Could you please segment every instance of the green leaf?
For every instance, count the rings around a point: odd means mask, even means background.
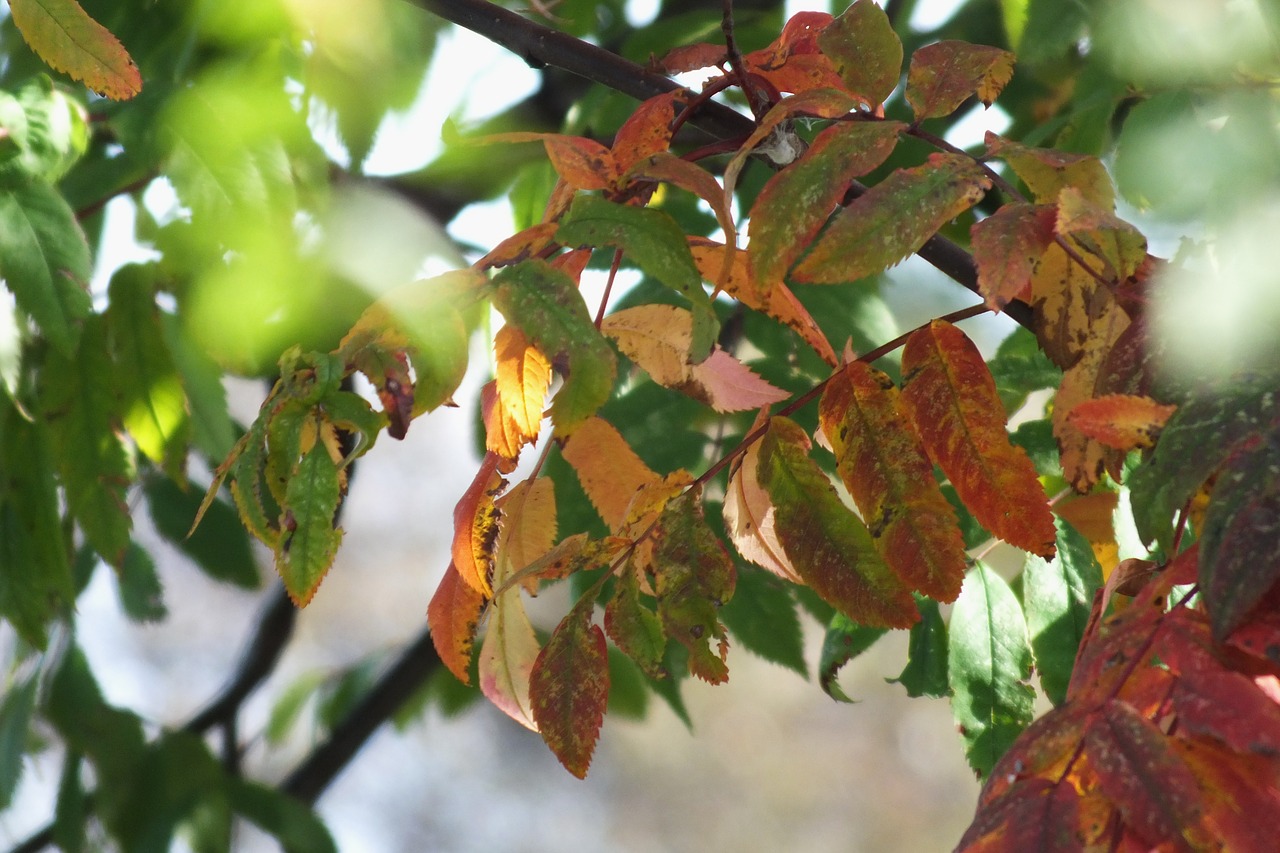
[[[296,679],[282,691],[271,710],[263,736],[269,744],[279,746],[289,734],[307,703],[316,693],[325,680],[323,674],[317,671],[304,674]]]
[[[637,572],[628,568],[624,570],[616,582],[613,594],[605,609],[604,627],[608,635],[622,652],[632,660],[644,672],[651,677],[660,678],[666,676],[661,667],[667,642],[661,621],[653,610],[641,603]]]
[[[83,334],[73,357],[51,352],[44,376],[42,409],[53,437],[53,447],[68,506],[92,547],[110,564],[120,567],[129,544],[131,523],[125,499],[125,488],[132,478],[131,466],[118,434],[118,411],[114,391],[115,373],[107,341],[107,326],[102,316],[94,316],[85,323]]]
[[[72,211],[55,189],[42,182],[27,182],[0,187],[0,271],[19,308],[28,314],[63,356],[70,358],[75,351],[80,332],[79,323],[90,313],[90,298],[84,287],[90,276],[90,258],[88,246]]]
[[[818,44],[822,52],[832,60],[850,92],[862,98],[870,106],[875,107],[885,102],[896,87],[902,72],[903,47],[887,15],[873,0],[858,0],[820,34]]]
[[[1068,50],[1076,46],[1084,32],[1090,9],[1084,4],[1054,0],[1028,0],[1026,8],[1026,21],[1019,38],[1015,43],[1020,59],[1030,63],[1035,63],[1058,58]]]
[[[751,209],[750,241],[747,248],[753,288],[767,293],[776,283],[780,283],[795,260],[803,253],[826,220],[830,212],[842,199],[852,180],[874,170],[892,153],[904,124],[896,122],[836,123],[820,133],[801,158],[774,176],[757,197]]]
[[[184,731],[175,731],[163,735],[147,747],[131,779],[122,786],[121,798],[103,809],[103,817],[122,849],[142,853],[168,853],[178,824],[190,818],[200,803],[221,795],[225,785],[223,770],[200,735]]]
[[[341,500],[341,484],[338,470],[323,442],[318,441],[303,457],[288,483],[283,510],[281,535],[275,549],[277,569],[292,600],[300,606],[305,606],[313,596],[331,566],[343,534],[341,528],[335,528],[337,507]]]
[[[13,179],[33,179],[50,183],[57,182],[85,152],[90,138],[84,108],[64,91],[55,87],[46,75],[41,74],[26,81],[15,95],[0,91],[0,125],[7,133],[7,139],[0,146],[0,174]]]
[[[1009,585],[997,574],[979,561],[968,574],[962,591],[953,608],[949,630],[948,674],[952,695],[952,711],[966,745],[966,758],[980,777],[985,776],[1032,719],[1034,690],[1028,682],[1031,673],[1032,657],[1022,610]]]
[[[215,499],[206,509],[199,526],[192,530],[192,522],[201,503],[201,494],[191,489],[185,490],[173,480],[166,477],[149,477],[144,480],[144,490],[151,519],[160,534],[180,548],[210,577],[246,589],[255,589],[262,585],[248,534],[235,509],[227,501]]]
[[[854,702],[841,688],[837,679],[840,669],[847,663],[867,650],[882,636],[887,633],[887,629],[863,626],[837,612],[827,627],[819,659],[819,684],[828,695],[839,702]]]
[[[317,816],[301,802],[275,788],[250,780],[234,778],[227,784],[227,793],[233,810],[276,838],[287,853],[336,853],[337,847],[328,830]]]
[[[519,328],[564,376],[564,384],[556,394],[551,409],[552,417],[559,429],[567,432],[595,413],[610,396],[616,369],[616,358],[610,346],[594,325],[576,285],[568,276],[542,261],[527,261],[505,269],[493,279],[496,291],[492,301],[507,320]]]
[[[1028,555],[1023,569],[1023,596],[1025,603],[1027,626],[1038,672],[1045,693],[1056,707],[1064,701],[1077,652],[1082,642],[1092,607],[1094,591],[1103,585],[1102,571],[1086,538],[1063,520],[1057,519],[1057,555],[1049,561],[1034,555]]]
[[[808,674],[804,656],[803,636],[795,602],[787,585],[771,573],[753,566],[739,566],[733,597],[720,610],[720,616],[732,635],[748,650],[767,660],[792,670],[807,678]]]
[[[106,313],[112,350],[115,356],[123,423],[141,452],[180,482],[185,479],[186,452],[191,430],[182,380],[167,345],[159,318],[151,269],[137,265],[127,265],[113,275],[109,289],[110,307]]]
[[[45,62],[107,97],[117,100],[126,100],[141,92],[142,78],[134,62],[116,37],[87,15],[76,0],[10,0],[10,9],[14,22],[29,45]]]
[[[157,573],[155,564],[148,552],[135,542],[130,542],[123,561],[116,575],[121,606],[128,617],[137,622],[153,622],[163,620],[168,614],[163,599],[163,589]]]
[[[561,621],[536,659],[532,670],[530,695],[533,715],[541,735],[563,766],[578,778],[585,778],[602,724],[609,690],[607,646],[603,630],[591,623],[593,599],[586,595]]]
[[[645,676],[633,660],[616,648],[611,647],[608,651],[610,689],[607,704],[607,713],[618,718],[637,720],[644,720],[648,712],[650,695]]]
[[[797,282],[815,284],[837,284],[867,277],[896,264],[918,249],[944,225],[981,199],[990,185],[990,178],[969,157],[953,154],[933,154],[925,165],[897,171],[839,211],[810,253],[795,269],[793,276]]]
[[[1038,390],[1055,388],[1061,383],[1062,373],[1041,350],[1033,333],[1019,326],[1000,345],[995,355],[988,362],[998,393],[1008,415],[1013,415],[1023,407],[1029,395]]]
[[[911,593],[876,553],[872,537],[860,519],[842,503],[829,479],[808,455],[808,438],[799,426],[786,418],[774,417],[761,443],[758,477],[776,507],[776,525],[785,553],[807,585],[852,620],[868,626],[909,627],[917,617]]]
[[[1173,517],[1196,493],[1213,472],[1225,463],[1240,442],[1265,432],[1280,412],[1280,395],[1276,395],[1274,376],[1249,376],[1186,402],[1169,419],[1152,454],[1133,474],[1129,481],[1134,519],[1144,543],[1155,541],[1166,547],[1171,543]]]
[[[908,662],[899,676],[888,681],[902,684],[910,697],[916,698],[924,696],[941,697],[950,695],[950,686],[948,678],[948,647],[947,628],[941,616],[938,603],[930,599],[918,598],[917,603],[922,618],[910,630],[908,649]]]
[[[694,363],[700,362],[709,354],[716,337],[718,324],[683,231],[669,215],[660,210],[616,204],[596,196],[578,195],[557,232],[557,240],[571,246],[612,246],[618,248],[645,273],[685,296],[690,301],[694,320],[690,359]]]
[[[238,440],[240,432],[230,416],[221,371],[213,360],[187,337],[182,324],[176,316],[165,313],[159,318],[167,348],[180,375],[188,404],[190,408],[191,440],[207,459],[216,462],[226,458]]]
[[[689,652],[689,668],[691,673],[711,683],[721,683],[729,678],[725,661],[728,645],[725,629],[718,617],[719,608],[733,597],[737,573],[724,546],[708,526],[703,513],[699,490],[691,490],[670,501],[664,508],[655,530],[652,568],[659,617],[666,635],[685,645]]]
[[[32,713],[34,709],[38,682],[33,674],[19,684],[9,686],[0,702],[0,812],[8,808],[21,779],[24,756],[27,750],[28,734]]]
[[[71,607],[76,595],[68,554],[68,539],[62,524],[54,466],[47,430],[27,420],[5,399],[0,417],[0,613],[12,623],[24,640],[37,648],[45,648],[46,625],[60,610]]]
[[[89,813],[88,798],[80,777],[83,756],[77,752],[68,752],[64,759],[56,800],[53,828],[53,842],[65,853],[80,853],[86,846],[86,825]]]

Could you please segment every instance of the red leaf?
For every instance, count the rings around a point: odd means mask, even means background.
[[[75,0],[9,0],[10,11],[15,25],[36,54],[53,68],[85,83],[88,87],[113,100],[129,100],[142,90],[142,78],[132,58],[114,35],[91,18]]]
[[[854,179],[866,174],[884,162],[896,145],[899,131],[905,126],[897,122],[836,123],[819,134],[802,157],[770,179],[758,196],[751,209],[750,242],[747,249],[751,284],[757,294],[766,295],[776,286],[782,284],[787,271],[806,250]]]
[[[494,498],[506,483],[497,470],[502,457],[490,451],[485,457],[473,481],[455,507],[454,514],[454,536],[451,548],[453,565],[460,578],[470,587],[483,597],[488,598],[492,593],[490,582],[493,565],[493,548],[498,532],[500,513],[494,505]]]
[[[609,691],[609,678],[606,641],[603,630],[591,623],[592,597],[588,596],[579,602],[559,624],[534,663],[531,675],[531,702],[534,719],[544,740],[565,768],[580,780],[586,776],[602,724]]]
[[[1214,737],[1238,752],[1253,752],[1274,758],[1280,756],[1280,706],[1258,688],[1252,680],[1241,674],[1224,670],[1210,671],[1191,668],[1182,672],[1171,698],[1178,715],[1180,730]]]
[[[1082,402],[1068,412],[1066,421],[1087,436],[1108,446],[1123,451],[1152,447],[1162,427],[1177,407],[1172,405],[1163,405],[1148,397],[1124,395],[1107,395]]]
[[[943,321],[935,321],[912,335],[904,348],[902,366],[904,381],[902,399],[931,457],[948,476],[961,500],[983,526],[1009,543],[1049,559],[1054,555],[1056,534],[1052,514],[1034,468],[1024,451],[1010,443],[1000,402],[992,376],[976,347],[957,327]]]
[[[917,121],[951,114],[971,95],[975,94],[988,107],[1012,77],[1015,54],[998,48],[959,41],[941,41],[919,48],[912,56],[908,73],[906,97],[914,112]]]
[[[1193,772],[1171,747],[1168,737],[1129,704],[1114,700],[1107,703],[1100,714],[1089,726],[1084,737],[1085,752],[1098,776],[1098,785],[1116,804],[1128,825],[1148,844],[1172,844],[1174,849],[1190,851],[1211,848],[1211,839],[1202,824],[1203,810],[1200,790]]]
[[[1038,853],[1071,853],[1088,849],[1089,831],[1080,825],[1080,797],[1071,787],[1040,778],[1027,782],[989,806],[981,807],[957,849],[957,853],[1007,853],[1011,851],[1034,851]]]
[[[1252,755],[1242,755],[1230,751],[1219,744],[1199,738],[1189,739],[1177,738],[1171,746],[1196,776],[1204,793],[1204,825],[1220,849],[1236,853],[1271,853],[1276,847],[1275,827],[1262,815],[1274,815],[1280,808],[1280,772],[1275,761]]]
[[[998,311],[1015,298],[1026,299],[1032,276],[1045,250],[1053,243],[1056,209],[1051,205],[1035,206],[1021,203],[1005,204],[994,214],[974,224],[971,230],[974,260],[978,268],[978,289],[988,306]]]
[[[827,385],[821,400],[820,421],[837,459],[837,469],[869,527],[878,551],[900,578],[925,595],[943,602],[953,601],[959,593],[966,569],[966,553],[954,510],[941,493],[922,442],[910,424],[896,388],[886,375],[861,362],[853,362],[837,373]]]
[[[452,563],[446,571],[428,607],[428,619],[432,641],[443,663],[463,683],[470,684],[470,661],[476,628],[485,599],[463,580]]]
[[[626,173],[643,159],[668,150],[671,139],[671,125],[678,111],[684,108],[690,96],[683,90],[673,90],[650,98],[642,103],[626,120],[615,135],[612,152],[618,171]]]

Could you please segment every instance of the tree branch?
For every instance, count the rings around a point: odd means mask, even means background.
[[[409,0],[427,11],[478,34],[516,54],[535,67],[552,66],[586,78],[637,99],[645,99],[680,87],[675,82],[613,53],[532,21],[484,0]],[[956,243],[935,234],[916,253],[947,276],[974,293],[979,293],[976,266],[971,255]],[[724,139],[748,137],[756,125],[752,119],[716,102],[707,102],[689,122]],[[1003,312],[1021,325],[1032,329],[1032,310],[1026,303],[1015,300],[1004,307]],[[851,190],[852,198],[865,193],[867,188],[856,181]]]

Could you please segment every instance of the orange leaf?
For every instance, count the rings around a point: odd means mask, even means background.
[[[830,59],[818,50],[818,36],[834,19],[830,14],[821,12],[798,12],[787,21],[778,39],[767,47],[743,56],[749,72],[762,78],[780,92],[802,92],[817,88],[843,88],[843,82]]]
[[[507,132],[465,140],[470,144],[543,142],[552,165],[563,180],[576,189],[589,191],[612,188],[618,180],[620,171],[611,151],[600,143],[588,138],[549,133],[527,132]]]
[[[878,551],[899,577],[927,596],[943,602],[953,601],[959,594],[966,569],[966,553],[955,513],[938,486],[921,440],[909,423],[897,389],[887,375],[861,362],[851,362],[828,382],[820,403],[820,423],[836,457],[838,471],[869,528]]]
[[[592,596],[585,596],[562,620],[535,661],[531,674],[531,702],[534,719],[544,740],[565,768],[578,778],[585,778],[601,728],[609,689],[609,677],[606,641],[603,631],[591,622]]]
[[[497,404],[502,416],[509,420],[518,437],[520,446],[534,442],[540,430],[545,399],[551,383],[551,365],[544,355],[531,344],[520,329],[507,324],[495,335],[496,382]],[[500,450],[490,442],[487,449]]]
[[[53,68],[85,83],[88,87],[113,100],[129,100],[142,90],[142,78],[132,58],[114,35],[91,18],[75,0],[9,0],[10,11],[15,25],[35,53]]]
[[[485,599],[463,580],[455,567],[450,564],[428,606],[428,619],[432,641],[443,663],[463,683],[470,684],[470,661],[476,627]]]
[[[1121,395],[1109,395],[1081,402],[1068,412],[1066,420],[1087,436],[1106,445],[1126,452],[1135,449],[1152,447],[1161,429],[1177,407],[1172,405],[1163,405],[1148,397]]]
[[[825,361],[833,367],[839,363],[836,353],[816,322],[792,291],[781,280],[775,284],[762,296],[748,279],[747,266],[747,252],[733,248],[728,278],[722,283],[722,290],[754,310],[772,317],[793,330]],[[691,251],[702,278],[715,282],[725,255],[724,247],[717,243],[691,241]]]
[[[453,564],[458,575],[467,585],[487,599],[492,593],[490,582],[493,566],[493,548],[498,531],[500,514],[494,504],[494,497],[502,488],[505,482],[497,469],[502,458],[490,451],[485,457],[473,481],[455,507],[454,514],[454,536],[451,548]]]
[[[726,46],[707,43],[697,43],[676,48],[663,55],[657,64],[665,73],[672,75],[724,64],[728,59]]]
[[[992,215],[974,224],[971,230],[974,260],[978,268],[978,289],[988,306],[998,311],[1015,298],[1025,298],[1033,274],[1043,254],[1053,242],[1056,211],[1052,205],[1036,206],[1013,202],[1002,207]]]
[[[1090,324],[1078,361],[1065,372],[1057,394],[1051,420],[1061,455],[1061,465],[1066,478],[1078,492],[1085,493],[1097,480],[1105,468],[1118,477],[1124,454],[1109,448],[1088,435],[1069,419],[1071,412],[1081,404],[1096,397],[1107,379],[1106,368],[1109,353],[1130,323],[1129,318],[1113,299],[1105,303],[1102,315]]]
[[[771,498],[759,482],[759,463],[761,442],[757,441],[750,445],[737,466],[732,469],[723,507],[726,530],[738,551],[743,557],[785,579],[803,585],[803,580],[787,556],[776,527],[776,509]],[[768,420],[762,413],[753,426],[753,430]]]
[[[661,152],[636,161],[627,174],[626,178],[664,182],[693,193],[705,201],[712,209],[720,226],[727,233],[731,233],[735,226],[730,209],[726,204],[722,187],[712,174],[693,163],[666,152]]]
[[[626,172],[634,168],[641,160],[669,149],[671,138],[671,125],[678,111],[683,109],[691,95],[683,90],[674,90],[650,98],[642,103],[625,121],[615,136],[612,148],[612,154],[620,172]]]
[[[1010,444],[1001,403],[992,376],[976,347],[957,327],[937,319],[911,336],[903,351],[902,368],[904,380],[902,399],[932,459],[944,470],[965,505],[983,526],[1009,543],[1046,558],[1054,556],[1056,533],[1051,511],[1033,465],[1023,450]]]
[[[503,240],[483,257],[474,264],[475,268],[482,270],[497,267],[512,265],[536,256],[553,243],[558,224],[553,222],[546,222],[533,226]]]
[[[626,519],[628,509],[636,495],[643,487],[660,482],[661,478],[644,463],[612,425],[597,416],[583,422],[565,440],[561,451],[564,457],[574,469],[592,504],[610,530],[617,530]]]
[[[495,595],[478,663],[480,690],[496,706],[522,725],[536,730],[529,704],[530,674],[540,648],[536,635],[527,615],[518,585],[507,585],[514,574],[548,552],[555,542],[556,520],[553,483],[547,478],[521,482],[495,503],[505,519],[497,542],[493,585],[502,591]]]

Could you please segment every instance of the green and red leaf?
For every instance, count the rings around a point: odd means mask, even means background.
[[[989,106],[1012,77],[1015,55],[999,48],[959,41],[945,40],[921,47],[912,55],[907,79],[906,98],[918,121],[952,114],[967,98],[975,94],[984,105]]]
[[[1010,443],[1003,410],[992,376],[976,347],[958,328],[944,321],[936,321],[912,334],[904,349],[902,365],[904,380],[902,399],[930,455],[948,477],[963,503],[983,526],[1009,543],[1040,556],[1053,557],[1055,537],[1053,517],[1034,467],[1024,451]]]
[[[124,47],[112,33],[91,18],[75,0],[9,0],[10,11],[15,25],[36,54],[53,68],[85,83],[88,87],[113,100],[129,100],[142,90],[142,79],[137,67]]]
[[[580,780],[586,776],[602,724],[609,691],[609,673],[605,633],[591,622],[593,598],[586,595],[561,621],[538,656],[531,673],[530,692],[533,716],[542,737],[564,767]]]
[[[987,305],[994,310],[1000,310],[1013,299],[1029,299],[1028,289],[1035,271],[1044,253],[1053,242],[1057,208],[1051,205],[1033,205],[1022,203],[1011,203],[1004,206],[990,216],[974,224],[971,230],[974,260],[978,270],[978,289]]]

